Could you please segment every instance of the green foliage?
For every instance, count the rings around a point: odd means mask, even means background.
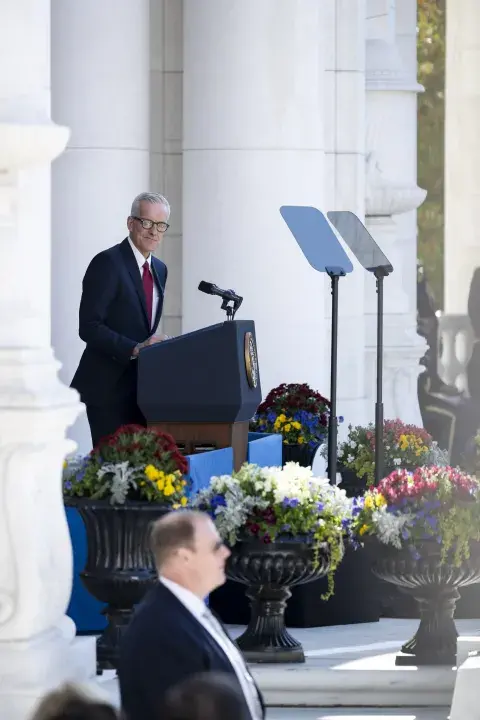
[[[424,266],[438,306],[443,307],[444,217],[444,142],[445,120],[445,30],[446,0],[418,0],[417,51],[418,79],[425,89],[418,99],[418,184],[428,191],[427,199],[418,210],[418,258]]]
[[[434,452],[437,462],[437,448],[429,434],[422,428],[405,424],[397,420],[385,420],[383,425],[384,468],[386,472],[391,472],[394,468],[407,467],[416,467],[430,462]],[[339,463],[346,468],[355,471],[358,477],[366,477],[368,486],[373,485],[375,472],[375,425],[371,423],[365,427],[359,426],[354,427],[350,425],[347,440],[340,446],[338,456]]]
[[[233,546],[236,542],[249,537],[267,543],[293,538],[302,540],[311,546],[313,553],[314,566],[318,567],[321,553],[328,545],[329,567],[327,574],[328,588],[322,599],[328,599],[334,592],[334,573],[343,557],[344,539],[348,534],[353,514],[353,505],[342,490],[329,484],[327,480],[314,477],[310,468],[303,468],[295,463],[288,463],[283,467],[264,468],[245,463],[240,470],[229,475],[211,478],[209,487],[199,492],[194,501],[194,505],[201,510],[209,513],[214,519],[220,535]]]
[[[449,562],[458,567],[469,558],[471,543],[480,541],[480,483],[477,478],[450,467],[441,468],[433,466],[418,468],[412,473],[402,470],[396,471],[380,482],[379,487],[367,492],[363,500],[363,507],[355,518],[354,527],[360,538],[366,535],[376,536],[383,543],[400,549],[408,547],[416,559],[421,557],[425,541],[437,542],[441,563]]]

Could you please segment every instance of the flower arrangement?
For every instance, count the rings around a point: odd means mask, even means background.
[[[469,555],[470,542],[480,540],[480,483],[476,478],[451,467],[430,466],[417,468],[413,473],[405,470],[397,470],[381,481],[378,487],[370,489],[357,503],[359,508],[353,523],[353,529],[360,539],[370,535],[377,537],[380,542],[398,549],[408,548],[416,559],[420,558],[421,545],[424,541],[433,539],[439,546],[442,563],[449,559],[458,567]]]
[[[384,468],[388,472],[394,469],[404,467],[409,469],[426,465],[447,465],[447,454],[439,448],[430,435],[422,428],[406,424],[397,419],[384,421],[383,432],[384,454]],[[340,445],[338,456],[338,463],[345,468],[355,471],[358,477],[366,477],[368,487],[374,483],[375,463],[375,425],[371,423],[365,427],[359,426],[353,427],[349,425],[349,433],[346,441]]]
[[[63,491],[65,497],[83,497],[98,499],[109,497],[112,504],[124,504],[126,500],[141,500],[157,503],[165,503],[177,508],[187,505],[187,482],[184,477],[188,469],[187,461],[180,453],[172,437],[165,433],[135,425],[121,426],[115,433],[106,437],[85,457],[75,456],[65,460],[63,474]]]
[[[311,543],[318,563],[318,553],[321,545],[327,541],[330,548],[331,559],[326,600],[333,592],[333,578],[335,571],[343,556],[344,538],[349,535],[353,514],[353,502],[346,497],[345,492],[329,484],[327,479],[313,477],[311,469],[302,467],[297,463],[289,462],[283,467],[262,467],[245,463],[237,473],[211,478],[209,487],[199,492],[194,501],[195,507],[209,513],[214,520],[222,538],[232,546],[241,539],[255,538],[268,544],[282,538],[300,537]]]
[[[259,406],[255,415],[250,424],[250,430],[260,432],[282,434],[284,444],[307,444],[314,448],[322,443],[328,430],[328,423],[330,402],[316,391],[312,390],[308,384],[282,384],[271,390],[265,399]]]

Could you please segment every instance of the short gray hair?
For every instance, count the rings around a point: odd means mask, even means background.
[[[170,206],[168,200],[163,196],[157,193],[143,192],[136,196],[132,203],[131,210],[131,216],[138,216],[140,211],[140,203],[147,202],[153,204],[161,204],[165,207],[169,218],[170,214]]]

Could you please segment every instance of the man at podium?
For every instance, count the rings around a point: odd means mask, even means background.
[[[137,359],[140,349],[162,341],[166,336],[156,333],[162,313],[165,287],[168,273],[166,265],[154,255],[169,225],[170,205],[164,197],[155,193],[142,193],[134,199],[127,222],[129,234],[122,242],[96,255],[90,263],[84,276],[79,314],[79,334],[86,346],[71,384],[79,393],[85,404],[94,447],[102,437],[111,433],[124,424],[132,423],[145,424],[145,419],[137,404]]]

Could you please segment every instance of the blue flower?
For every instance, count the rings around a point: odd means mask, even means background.
[[[344,422],[344,417],[342,416],[338,416],[337,418],[337,422],[340,424]]]
[[[64,486],[66,490],[70,490],[72,487],[72,483],[70,481],[66,481]]]
[[[221,506],[226,506],[226,501],[224,496],[219,494],[213,496],[211,502],[212,506],[216,507]]]
[[[282,503],[284,507],[289,507],[294,508],[298,506],[299,504],[299,500],[295,498],[290,499],[290,498],[285,497]]]
[[[320,502],[317,505],[317,510],[320,512],[324,510],[324,504]]]

